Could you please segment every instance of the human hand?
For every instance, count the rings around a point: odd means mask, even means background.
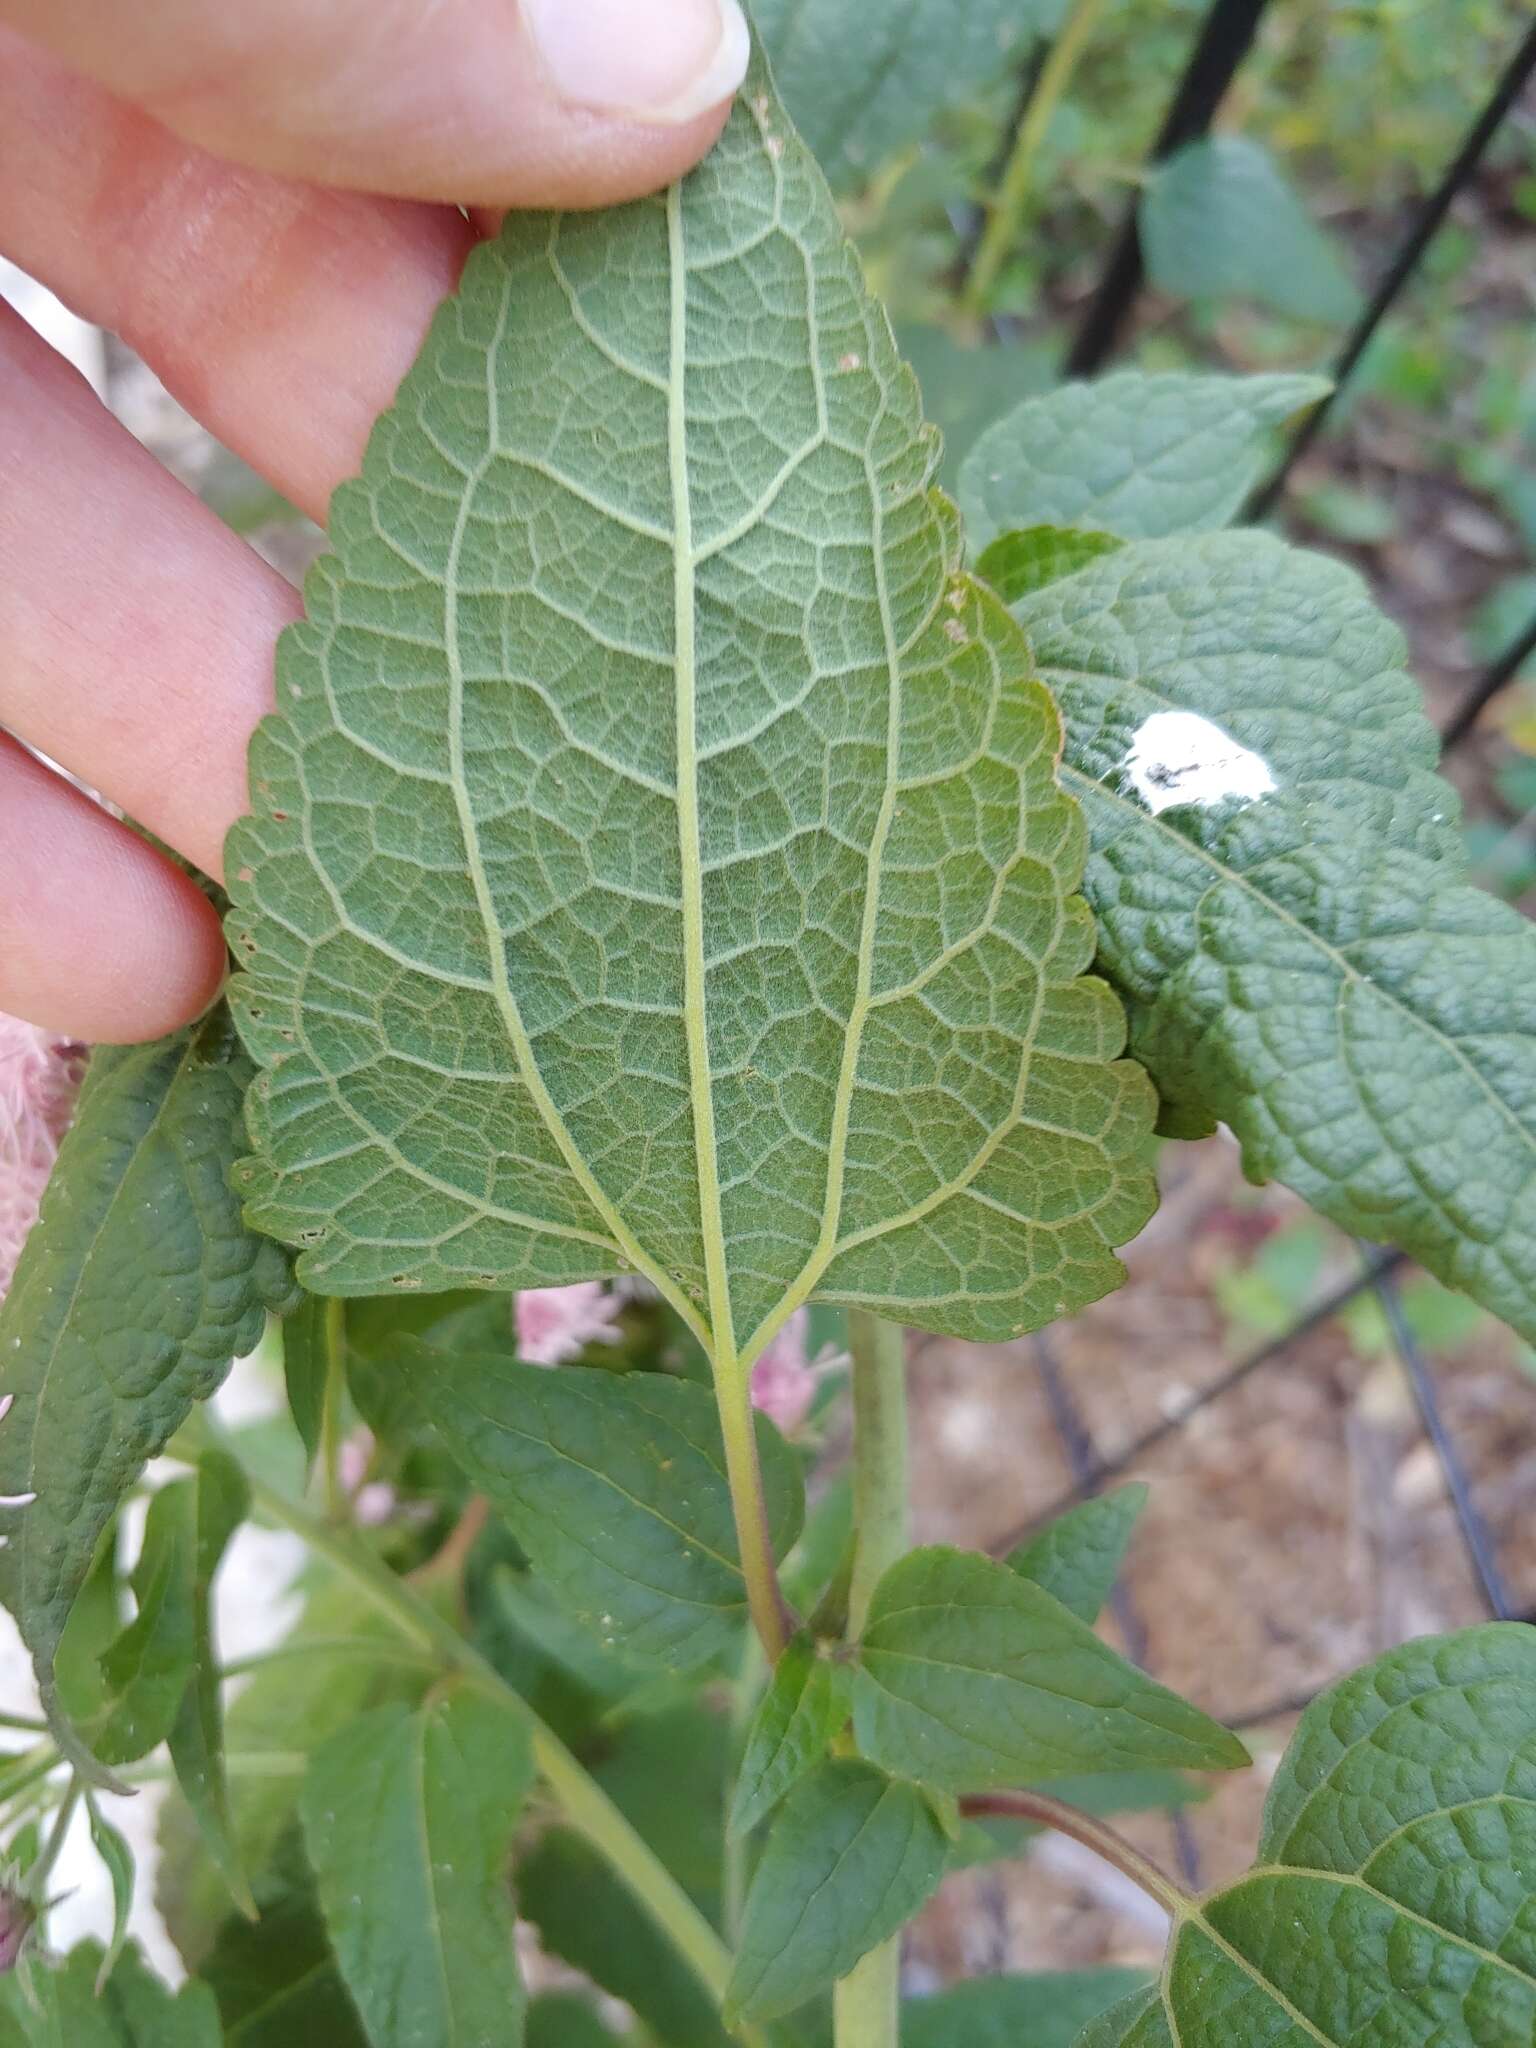
[[[0,0],[0,251],[138,351],[186,408],[297,506],[322,521],[333,486],[357,470],[370,424],[389,401],[478,232],[503,207],[609,204],[670,183],[711,146],[747,62],[747,29],[736,0],[252,0],[235,8],[194,0]],[[201,1012],[222,982],[226,954],[214,910],[176,867],[27,750],[59,762],[207,873],[218,875],[225,830],[246,807],[246,739],[271,702],[273,641],[300,609],[297,593],[133,441],[70,368],[0,304],[0,1009],[89,1042],[157,1037]]]

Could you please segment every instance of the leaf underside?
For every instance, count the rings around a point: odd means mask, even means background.
[[[1304,1717],[1271,1791],[1257,1868],[1235,1884],[1201,1901],[1177,1922],[1161,1986],[1126,2002],[1084,2031],[1078,2048],[1410,2048],[1515,2048],[1536,2038],[1536,1630],[1497,1624],[1457,1636],[1410,1643],[1324,1695]]]
[[[154,1045],[102,1049],[91,1061],[77,1114],[0,1315],[0,1395],[15,1397],[0,1427],[0,1496],[37,1495],[29,1506],[0,1510],[0,1597],[17,1621],[33,1656],[43,1697],[72,1753],[79,1747],[55,1709],[52,1667],[61,1632],[104,1529],[131,1484],[198,1402],[218,1388],[233,1358],[255,1347],[267,1309],[283,1307],[292,1291],[286,1257],[244,1227],[228,1181],[239,1143],[242,1092],[252,1071],[222,1009],[195,1029]]]
[[[795,1303],[816,1294],[966,1337],[1000,1337],[1060,1316],[1118,1283],[1113,1251],[1150,1212],[1148,1085],[1122,1051],[1119,1004],[1086,970],[1094,933],[1079,897],[1084,829],[1055,781],[1058,723],[1014,621],[963,574],[953,510],[929,488],[937,447],[816,169],[757,70],[714,155],[670,195],[597,215],[511,217],[499,241],[478,252],[332,516],[335,555],[317,566],[278,660],[279,706],[252,746],[253,815],[230,840],[237,1015],[261,1068],[249,1114],[258,1154],[239,1174],[252,1223],[303,1250],[301,1276],[327,1294],[557,1284],[636,1268],[657,1283],[722,1357],[753,1355]]]
[[[1166,1130],[1192,1136],[1222,1119],[1240,1139],[1251,1176],[1282,1180],[1342,1228],[1402,1246],[1437,1275],[1536,1339],[1536,930],[1517,911],[1468,885],[1456,796],[1434,772],[1436,741],[1403,664],[1403,642],[1350,571],[1253,532],[1130,543],[1020,601],[1017,610],[1068,720],[1066,783],[1082,800],[1094,842],[1086,886],[1100,924],[1100,960],[1128,1001],[1135,1049],[1159,1082]],[[1129,768],[1147,721],[1172,711],[1210,720],[1217,741],[1258,756],[1275,787],[1257,799],[1180,801],[1181,761],[1170,761],[1160,806]]]

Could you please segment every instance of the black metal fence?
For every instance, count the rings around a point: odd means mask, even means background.
[[[1047,1334],[1033,1340],[1042,1390],[1072,1474],[1072,1487],[1027,1523],[998,1537],[996,1551],[1011,1548],[1043,1521],[1095,1493],[1185,1427],[1193,1417],[1270,1367],[1359,1297],[1376,1295],[1427,1437],[1439,1462],[1473,1576],[1490,1617],[1529,1619],[1536,1588],[1523,1601],[1510,1591],[1458,1447],[1442,1413],[1433,1376],[1403,1313],[1397,1282],[1405,1262],[1400,1253],[1361,1245],[1360,1274],[1321,1298],[1286,1329],[1234,1364],[1165,1419],[1106,1456],[1095,1443]],[[1332,368],[1334,395],[1310,414],[1246,509],[1249,519],[1264,519],[1279,509],[1298,462],[1329,429],[1337,405],[1386,315],[1408,289],[1457,196],[1476,175],[1492,141],[1536,75],[1536,27],[1533,22],[1431,194],[1421,203]],[[1253,44],[1269,0],[1212,0],[1152,150],[1154,163],[1206,134]],[[1121,226],[1066,356],[1067,374],[1088,377],[1103,368],[1130,331],[1146,280],[1134,207]],[[1468,687],[1442,731],[1445,756],[1463,745],[1488,706],[1519,674],[1536,649],[1535,619]],[[1147,1631],[1127,1596],[1121,1593],[1117,1616],[1132,1655],[1145,1652]],[[1241,1719],[1256,1726],[1302,1709],[1312,1694],[1279,1699]],[[1180,1816],[1175,1815],[1176,1845],[1188,1879],[1198,1881],[1196,1851]],[[1038,63],[1024,82],[1026,100],[1039,71]]]

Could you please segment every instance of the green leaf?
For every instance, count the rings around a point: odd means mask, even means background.
[[[1136,1523],[1148,1500],[1150,1488],[1140,1483],[1127,1485],[1068,1510],[1009,1556],[1006,1563],[1013,1571],[1042,1588],[1085,1624],[1093,1625],[1115,1586]]]
[[[475,257],[331,517],[336,554],[310,573],[307,616],[279,648],[278,703],[252,746],[253,815],[230,840],[238,1015],[262,1070],[248,1111],[258,1156],[238,1171],[252,1224],[304,1248],[300,1276],[325,1293],[554,1284],[635,1269],[689,1316],[727,1378],[812,1294],[964,1337],[1003,1337],[1064,1314],[1119,1282],[1113,1249],[1146,1220],[1150,1089],[1121,1051],[1124,1018],[1089,966],[1093,932],[1078,899],[1081,822],[1054,782],[1058,723],[1017,628],[989,591],[964,577],[954,511],[929,491],[937,447],[820,177],[757,69],[714,154],[673,192],[620,209],[557,217],[517,213]]]
[[[1271,153],[1261,144],[1242,137],[1222,136],[1189,143],[1152,172],[1140,207],[1139,228],[1149,276],[1158,289],[1186,298],[1245,297],[1300,320],[1343,325],[1359,310],[1359,294],[1332,239],[1316,226]]]
[[[127,1947],[109,1968],[99,1943],[88,1941],[77,1946],[59,1967],[29,1972],[32,2000],[20,1975],[0,1979],[0,2048],[224,2048],[215,2004],[206,1986],[190,1983],[174,1994],[147,1967],[135,1946]]]
[[[976,572],[989,583],[1009,605],[1041,588],[1081,569],[1103,554],[1112,553],[1123,543],[1111,534],[1049,526],[1036,526],[1020,531],[1002,534],[982,552]]]
[[[0,1511],[8,1539],[0,1551],[0,1598],[15,1618],[34,1660],[40,1693],[62,1749],[89,1776],[100,1776],[58,1707],[53,1669],[60,1634],[109,1520],[145,1464],[260,1336],[266,1309],[284,1305],[291,1287],[284,1255],[243,1228],[227,1179],[237,1150],[241,1098],[251,1072],[222,1009],[191,1031],[154,1045],[101,1050],[91,1060],[77,1114],[0,1314],[0,1396],[11,1403],[0,1429],[0,1496],[37,1495],[28,1507]]]
[[[284,1322],[282,1331],[284,1377],[290,1412],[311,1464],[319,1453],[336,1326],[336,1305],[307,1294]]]
[[[1060,0],[896,0],[872,8],[859,0],[755,0],[752,12],[793,119],[837,188],[855,186],[895,153],[923,140],[941,111],[971,101],[1027,52],[1037,35],[1048,32],[1061,12]]]
[[[899,347],[919,379],[926,416],[942,432],[943,452],[938,478],[945,491],[955,492],[966,460],[980,435],[1028,394],[1049,389],[1056,383],[1056,361],[1053,346],[1018,343],[966,346],[946,329],[917,322],[900,322],[895,330]]]
[[[336,1957],[375,2048],[480,2048],[520,2040],[525,2000],[516,1961],[508,1870],[513,1832],[533,1776],[527,1718],[496,1699],[463,1689],[412,1711],[402,1706],[379,1708],[341,1731],[313,1758],[300,1802],[305,1838]]]
[[[124,1952],[135,1883],[135,1859],[126,1838],[101,1813],[95,1797],[87,1790],[86,1803],[91,1840],[109,1876],[113,1897],[113,1926],[110,1940],[104,1952],[95,1983],[96,1994],[100,1996]]]
[[[750,1727],[727,1828],[732,1835],[745,1835],[763,1819],[789,1790],[825,1758],[829,1744],[848,1718],[847,1670],[821,1657],[809,1636],[797,1635],[781,1656]]]
[[[224,2026],[226,2048],[371,2048],[342,1979],[317,1906],[314,1885],[296,1828],[286,1836],[273,1863],[256,1887],[261,1916],[255,1924],[231,1915],[201,1967],[204,1978],[215,1994]]]
[[[1216,2041],[1230,2048],[1361,2048],[1366,2041],[1438,2048],[1510,2048],[1536,2038],[1536,1633],[1522,1625],[1496,1625],[1403,1646],[1323,1695],[1305,1714],[1272,1786],[1256,1869],[1178,1915],[1161,1986],[1118,2007],[1084,2034],[1080,2048],[1162,2048]]]
[[[1072,2048],[1080,2029],[1112,2003],[1139,1988],[1145,1980],[1139,1972],[1104,1967],[1094,1970],[985,1978],[962,1984],[934,1996],[905,2001],[902,2008],[901,2048]]]
[[[1028,398],[981,435],[961,470],[960,501],[972,550],[988,550],[980,571],[1001,590],[1006,564],[1042,547],[1042,539],[1015,529],[1086,528],[1137,541],[1223,527],[1234,517],[1260,479],[1272,431],[1328,394],[1327,380],[1305,375],[1228,376],[1126,371]],[[1009,534],[1012,554],[994,554],[988,545]]]
[[[792,1791],[769,1834],[747,1898],[736,1963],[726,2002],[726,2021],[770,2019],[789,2011],[851,1970],[861,1957],[903,1926],[937,1888],[947,1859],[949,1837],[922,1791],[854,1758],[827,1760]]]
[[[854,1683],[854,1727],[860,1751],[878,1764],[953,1792],[1047,1780],[1070,1774],[1159,1764],[1195,1769],[1231,1769],[1250,1761],[1238,1739],[1130,1665],[1049,1595],[1016,1573],[977,1554],[932,1547],[912,1552],[885,1575],[872,1600]]]
[[[390,1354],[401,1384],[476,1485],[508,1521],[540,1577],[608,1644],[620,1638],[625,1655],[681,1668],[705,1661],[731,1643],[747,1609],[715,1400],[705,1388],[653,1374],[614,1375],[576,1369],[553,1372],[496,1355],[448,1353],[406,1338]],[[769,1423],[759,1416],[757,1434],[775,1552],[782,1557],[799,1532],[804,1510],[800,1463]]]
[[[1433,772],[1437,744],[1403,665],[1404,646],[1351,571],[1252,532],[1128,545],[1018,605],[1068,722],[1065,782],[1082,798],[1094,841],[1087,886],[1100,923],[1100,959],[1131,1007],[1135,1047],[1160,1085],[1167,1130],[1191,1136],[1223,1120],[1239,1138],[1250,1177],[1282,1180],[1341,1228],[1401,1246],[1442,1280],[1536,1338],[1536,1038],[1529,1029],[1527,993],[1536,982],[1536,930],[1513,910],[1467,885],[1456,796]]]
[[[527,2048],[613,2048],[618,2038],[602,2022],[588,2001],[569,1994],[549,1994],[534,2000],[529,2007],[526,2034]]]

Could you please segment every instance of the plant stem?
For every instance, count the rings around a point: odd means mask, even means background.
[[[963,309],[979,318],[985,314],[1002,267],[1018,244],[1031,195],[1038,150],[1104,9],[1105,0],[1073,0],[1024,110],[1010,156],[988,210],[988,218],[962,298]]]
[[[908,1547],[908,1458],[904,1331],[864,1311],[852,1310],[849,1317],[854,1423],[853,1470],[855,1549],[849,1600],[849,1637],[854,1641],[862,1633],[876,1585]],[[899,2038],[900,1936],[868,1953],[834,1989],[834,2029],[836,2048],[896,2048]]]
[[[290,1530],[347,1577],[378,1611],[421,1648],[433,1653],[439,1671],[454,1672],[516,1709],[528,1722],[537,1769],[570,1824],[597,1849],[666,1934],[714,2000],[722,2003],[733,1961],[719,1936],[624,1816],[559,1739],[491,1665],[421,1595],[391,1572],[351,1530],[330,1526],[247,1471],[252,1500],[267,1518]]]
[[[26,1881],[29,1894],[40,1903],[46,1898],[48,1883],[64,1845],[82,1792],[82,1779],[76,1774],[71,1777],[63,1798],[56,1809],[52,1825],[39,1856],[28,1872]]]
[[[793,1629],[777,1574],[756,1435],[755,1414],[751,1400],[750,1372],[734,1358],[713,1360],[713,1375],[739,1548],[751,1619],[770,1665],[777,1664]]]
[[[1096,1818],[1041,1792],[1022,1791],[968,1796],[960,1801],[962,1813],[968,1817],[997,1816],[1022,1820],[1065,1835],[1093,1850],[1176,1917],[1189,1913],[1195,1901],[1111,1827]]]
[[[326,1301],[322,1312],[326,1369],[321,1411],[320,1454],[326,1510],[331,1519],[339,1521],[345,1518],[347,1503],[340,1467],[346,1389],[345,1366],[345,1302],[339,1298]]]

